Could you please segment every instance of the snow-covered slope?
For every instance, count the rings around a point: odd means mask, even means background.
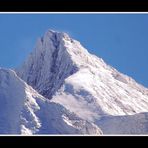
[[[45,35],[39,39],[36,46],[34,50],[21,68],[16,69],[18,75],[42,95],[47,98],[54,102],[58,103],[62,105],[69,110],[73,112],[78,116],[83,119],[99,125],[99,121],[102,116],[110,116],[108,115],[117,116],[133,115],[135,114],[148,111],[148,89],[139,84],[131,78],[119,72],[115,69],[105,63],[102,59],[95,56],[89,53],[79,42],[75,40],[70,38],[67,34],[63,33],[56,32],[50,30],[45,33]],[[113,130],[114,134],[117,132]],[[124,134],[124,128],[122,132]]]
[[[82,119],[69,111],[62,106],[62,105],[52,102],[51,102],[40,95],[30,86],[29,86],[15,74],[15,72],[11,70],[1,69],[0,70],[0,134],[24,134],[28,135],[35,134],[100,134],[102,133],[100,129],[95,125],[94,124]]]
[[[147,112],[145,113],[140,113],[133,115],[117,116],[102,116],[101,118],[97,123],[102,130],[103,132],[103,134],[133,134],[131,135],[140,134],[148,134],[148,114]]]

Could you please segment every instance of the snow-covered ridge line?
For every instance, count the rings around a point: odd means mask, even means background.
[[[57,103],[52,102],[42,96],[35,91],[31,86],[27,85],[24,81],[19,78],[13,70],[5,69],[1,69],[0,67],[0,134],[21,134],[25,135],[40,134],[94,134],[99,135],[97,134],[102,134],[102,131],[95,125],[94,124],[82,119],[75,114],[69,111],[64,107],[61,105]]]

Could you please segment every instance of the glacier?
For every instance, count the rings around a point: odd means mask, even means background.
[[[0,133],[34,134],[93,134],[97,135],[108,134],[148,134],[148,128],[147,124],[148,120],[148,89],[143,86],[127,75],[121,73],[111,66],[105,63],[104,60],[88,52],[88,50],[83,47],[79,41],[71,38],[68,34],[51,30],[48,30],[37,42],[35,47],[23,64],[19,67],[13,70],[8,70],[0,69],[0,74],[7,78],[0,77],[1,82],[0,85],[0,101],[2,111],[0,123],[1,127],[5,126],[7,127],[0,130]],[[10,101],[10,106],[14,107],[14,112],[8,113],[11,110],[7,106],[3,109],[3,104],[7,105],[5,100]],[[13,79],[9,82],[6,73],[12,73],[13,77],[15,76],[15,82]],[[6,112],[10,117],[6,116],[4,112]],[[5,123],[9,123],[11,125],[3,124]],[[12,85],[7,85],[11,82]],[[13,120],[10,122],[7,120]],[[11,101],[11,99],[16,101]]]

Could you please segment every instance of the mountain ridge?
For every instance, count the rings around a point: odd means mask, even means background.
[[[21,134],[25,135],[42,134],[93,134],[95,135],[102,134],[102,131],[95,125],[94,124],[80,118],[73,113],[72,113],[65,108],[61,105],[57,103],[51,102],[36,92],[31,86],[27,85],[24,81],[19,78],[13,70],[4,69],[0,69],[0,125],[0,134]]]

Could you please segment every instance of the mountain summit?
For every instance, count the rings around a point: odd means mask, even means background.
[[[86,129],[85,132],[79,131],[79,133],[86,133],[90,134],[94,133],[101,133],[101,131],[105,134],[148,134],[148,129],[147,125],[148,121],[148,89],[139,84],[130,77],[121,73],[112,67],[108,65],[100,58],[91,54],[78,42],[65,33],[55,32],[57,31],[48,30],[43,37],[39,38],[34,49],[21,67],[15,70],[20,80],[24,82],[25,81],[29,87],[32,87],[37,94],[41,96],[51,104],[49,108],[52,108],[52,103],[63,107],[69,114],[73,114],[83,122],[83,128]],[[42,117],[46,116],[41,113],[38,117],[42,123]],[[74,126],[73,122],[69,121],[66,126]],[[48,118],[48,114],[53,113],[54,109],[45,114]],[[61,118],[61,113],[59,116],[62,121],[68,117]],[[59,132],[66,133],[66,130],[62,131],[58,128]],[[62,126],[57,119],[58,127]],[[75,129],[70,133],[76,134]],[[46,109],[41,107],[41,111]],[[94,129],[92,133],[90,131],[90,129]],[[90,126],[86,126],[88,122]]]
[[[63,83],[66,77],[70,76],[71,75],[77,71],[77,67],[73,60],[72,61],[71,54],[73,52],[66,49],[72,49],[75,53],[74,49],[68,48],[66,47],[72,43],[77,45],[67,34],[63,33],[55,32],[50,30],[45,33],[45,34],[42,38],[38,39],[36,46],[33,52],[32,52],[27,60],[22,67],[18,72],[18,75],[30,85],[34,88],[40,93],[44,96],[49,98],[50,99],[51,99],[53,94],[58,90]]]

